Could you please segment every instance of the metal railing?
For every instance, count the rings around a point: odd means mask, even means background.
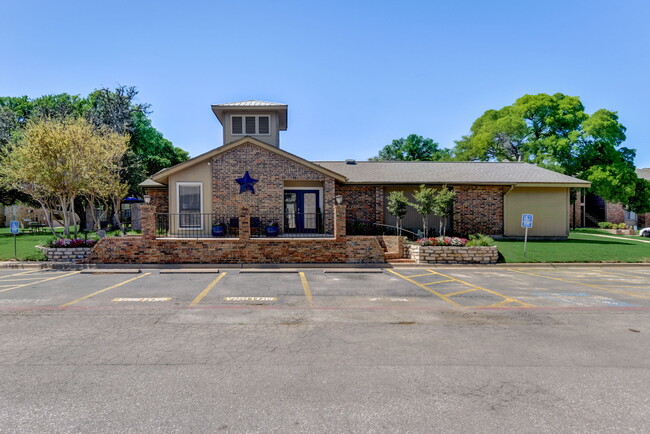
[[[333,221],[330,214],[323,212],[316,212],[314,213],[267,213],[258,215],[252,214],[250,218],[251,232],[251,237],[255,237],[259,238],[264,237],[299,238],[322,237],[333,237]]]
[[[158,213],[156,216],[156,236],[161,237],[188,238],[232,237],[238,237],[239,225],[239,218],[230,216],[212,213]]]

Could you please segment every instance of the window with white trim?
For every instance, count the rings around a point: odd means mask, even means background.
[[[270,115],[242,115],[240,116],[231,116],[231,131],[232,135],[270,135]]]
[[[202,210],[202,183],[198,182],[177,182],[178,200],[179,228],[190,229],[202,229],[202,224],[201,214]]]

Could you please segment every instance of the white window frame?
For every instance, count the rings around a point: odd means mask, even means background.
[[[246,124],[245,117],[255,117],[255,131],[252,135],[265,136],[270,136],[272,131],[271,120],[271,115],[239,114],[234,114],[230,116],[230,132],[232,136],[242,136],[251,135],[246,133]],[[269,132],[265,134],[259,133],[259,118],[264,117],[269,118]],[[233,128],[233,118],[240,117],[242,118],[242,133],[234,133]]]
[[[203,216],[202,218],[203,210],[203,182],[180,181],[176,183],[176,211],[178,216],[177,225],[177,230],[203,230]],[[200,217],[200,227],[182,227],[181,224],[180,196],[180,186],[196,186],[199,185],[200,199],[199,203],[200,205],[200,209],[199,213]]]

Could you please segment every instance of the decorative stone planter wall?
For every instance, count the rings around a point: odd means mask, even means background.
[[[602,229],[605,231],[612,234],[621,235],[635,235],[636,231],[633,229]]]
[[[498,256],[497,246],[466,247],[450,246],[429,246],[409,245],[408,256],[417,263],[463,264],[469,264],[473,263],[480,264],[493,264],[497,262]]]
[[[86,247],[78,247],[74,248],[42,248],[43,252],[47,257],[49,261],[60,262],[74,262],[84,260],[88,257],[88,255],[92,248]]]

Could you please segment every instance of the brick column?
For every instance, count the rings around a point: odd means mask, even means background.
[[[251,236],[250,219],[250,211],[248,207],[241,207],[239,215],[239,240],[249,240]]]
[[[346,236],[346,205],[334,205],[334,217],[335,215],[334,224],[334,233],[336,240]]]
[[[140,207],[140,219],[141,225],[142,237],[148,239],[154,239],[156,230],[156,206],[148,204],[142,204]]]

